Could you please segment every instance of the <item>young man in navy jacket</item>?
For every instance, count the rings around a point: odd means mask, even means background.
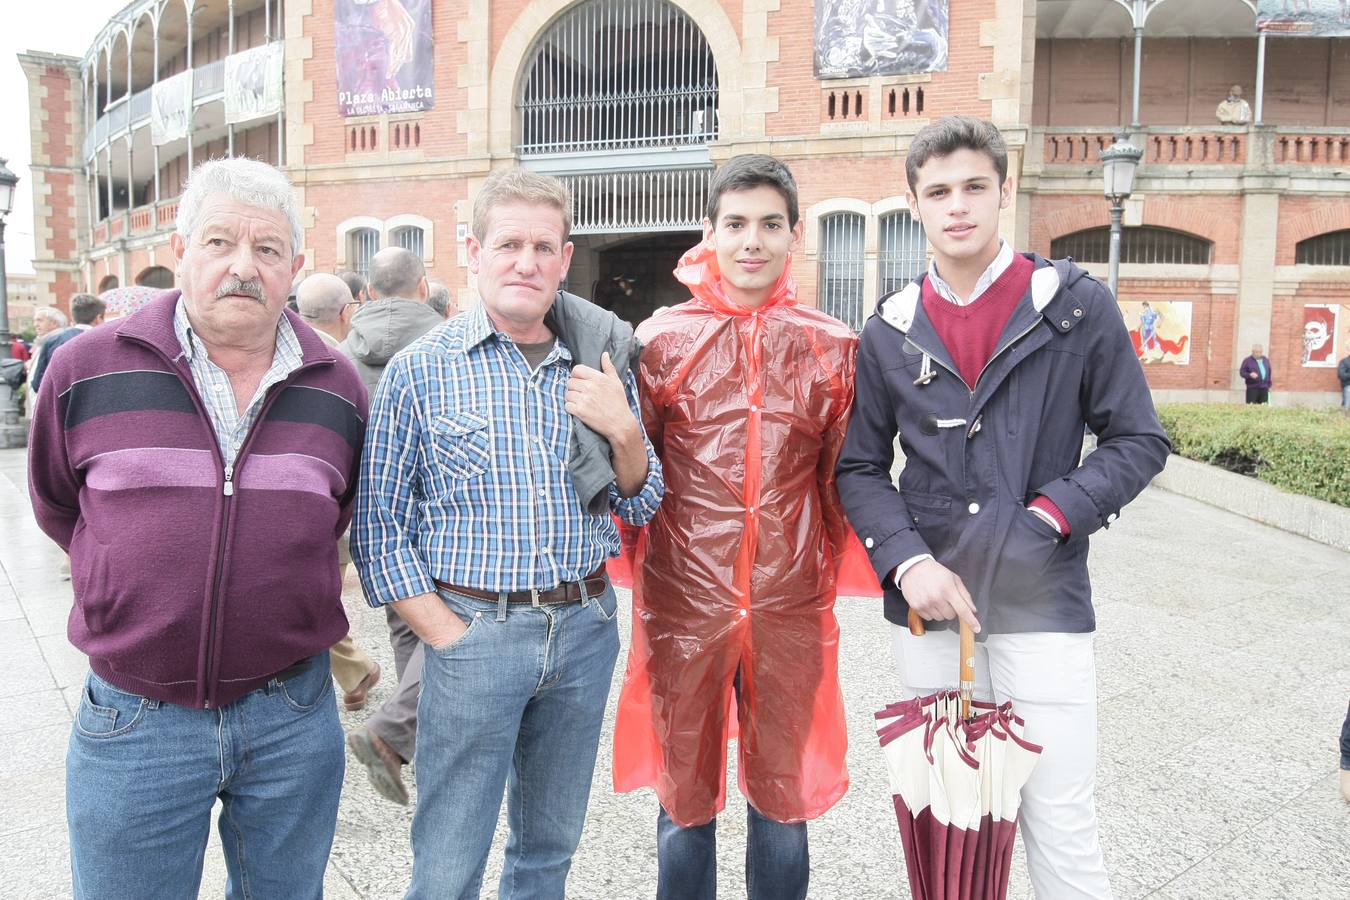
[[[956,686],[958,657],[956,619],[967,621],[977,632],[978,694],[1012,702],[1027,722],[1027,738],[1046,748],[1023,794],[1022,828],[1034,890],[1041,898],[1104,898],[1110,891],[1098,839],[1092,790],[1096,757],[1096,694],[1092,639],[1095,624],[1086,562],[1089,534],[1109,525],[1164,465],[1169,448],[1120,312],[1108,290],[1070,262],[1051,263],[1035,254],[1018,254],[998,235],[999,215],[1014,195],[1003,137],[990,122],[949,116],[917,133],[907,156],[910,211],[922,222],[934,256],[928,272],[903,289],[882,298],[861,334],[854,410],[837,472],[841,499],[884,587],[896,661],[907,697]],[[905,626],[910,609],[929,622],[929,634],[915,638]],[[896,434],[906,457],[897,486],[890,478]],[[1080,457],[1085,424],[1099,437],[1096,452]]]

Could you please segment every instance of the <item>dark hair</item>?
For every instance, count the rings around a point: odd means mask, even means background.
[[[348,269],[335,272],[336,276],[345,282],[351,294],[353,300],[359,300],[361,292],[366,288],[366,279],[356,272]]]
[[[786,165],[775,157],[761,154],[747,154],[734,157],[717,169],[710,183],[705,215],[715,225],[717,221],[721,197],[724,193],[746,191],[762,186],[771,187],[781,195],[786,203],[790,228],[796,226],[799,217],[798,194],[795,179]]]
[[[990,159],[997,173],[1000,187],[1006,180],[1008,168],[1007,148],[1001,133],[991,122],[968,116],[948,116],[920,129],[911,141],[906,160],[906,174],[910,190],[917,193],[919,171],[930,159],[945,157],[962,148],[986,154]]]
[[[71,297],[72,320],[77,324],[91,325],[101,315],[106,311],[106,303],[94,294],[78,293]]]

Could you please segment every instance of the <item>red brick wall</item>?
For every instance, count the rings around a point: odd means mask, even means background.
[[[1308,196],[1286,196],[1281,198],[1278,224],[1276,265],[1295,265],[1296,245],[1307,238],[1334,231],[1350,228],[1350,204],[1344,197]]]
[[[42,107],[47,111],[46,138],[39,149],[47,160],[35,160],[36,164],[63,167],[79,165],[76,133],[66,119],[67,113],[78,116],[78,105],[72,102],[80,93],[78,72],[54,65],[46,67],[38,80],[47,93]],[[37,224],[46,226],[52,232],[49,239],[41,234],[35,235],[37,260],[70,261],[78,257],[77,213],[78,191],[81,187],[73,173],[60,171],[45,171],[42,176],[50,191],[44,196],[35,198],[35,205],[47,205],[52,213]],[[81,289],[76,276],[68,272],[57,272],[51,287],[55,305],[69,313],[69,297]]]
[[[1350,287],[1344,284],[1305,283],[1292,295],[1275,295],[1273,302],[1269,353],[1274,374],[1272,391],[1339,391],[1339,382],[1335,368],[1305,368],[1301,365],[1304,305],[1320,304],[1350,306]],[[1350,350],[1350,327],[1343,310],[1338,325],[1337,358],[1343,358]]]
[[[1201,236],[1213,242],[1212,265],[1237,264],[1239,260],[1242,216],[1242,201],[1240,197],[1228,195],[1180,195],[1174,196],[1151,194],[1145,197],[1143,224],[1169,228]],[[1080,230],[1109,225],[1109,208],[1101,195],[1037,195],[1028,199],[1031,205],[1030,249],[1047,255],[1054,239]]]

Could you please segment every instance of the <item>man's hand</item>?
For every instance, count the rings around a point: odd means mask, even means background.
[[[1246,377],[1250,380],[1257,380],[1259,374],[1255,372],[1249,372]]]
[[[565,407],[568,413],[575,416],[611,443],[622,443],[636,439],[639,435],[638,424],[629,405],[624,386],[607,352],[601,358],[601,371],[582,365],[574,366],[566,388]]]
[[[910,608],[926,620],[947,620],[958,618],[968,624],[975,633],[980,632],[980,626],[975,616],[975,606],[967,590],[959,576],[936,561],[929,559],[917,563],[905,572],[900,581],[901,590]]]
[[[457,614],[447,607],[444,601],[434,592],[397,601],[394,605],[395,610],[405,621],[418,637],[434,649],[443,649],[458,639],[469,627]]]

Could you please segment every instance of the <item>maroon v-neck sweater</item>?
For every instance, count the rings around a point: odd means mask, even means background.
[[[960,306],[942,297],[933,286],[930,278],[924,278],[922,285],[922,302],[929,319],[957,366],[959,374],[972,391],[982,370],[996,349],[997,342],[1013,311],[1029,289],[1033,266],[1031,260],[1020,254],[1014,254],[1012,262],[993,284],[972,303]]]

